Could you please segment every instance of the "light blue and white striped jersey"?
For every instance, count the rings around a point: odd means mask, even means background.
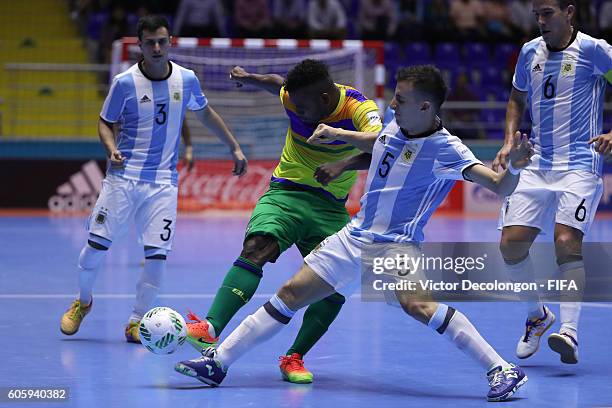
[[[532,140],[535,152],[529,169],[540,170],[567,170],[582,169],[601,175],[603,161],[600,155],[587,143],[589,139],[602,133],[604,95],[607,81],[603,76],[612,69],[612,48],[606,41],[594,38],[575,30],[575,36],[566,49],[551,52],[541,36],[523,45],[517,63],[513,80],[513,85],[517,90],[528,93],[529,109],[532,121]]]
[[[348,225],[349,233],[365,242],[420,242],[424,240],[423,228],[434,211],[443,201],[457,180],[463,180],[463,171],[473,165],[481,163],[464,143],[441,126],[436,132],[426,137],[414,138],[405,138],[396,121],[392,120],[381,132],[374,146],[364,194],[360,202],[361,208]]]
[[[171,184],[176,186],[178,182],[178,174],[176,167],[178,160],[181,130],[186,109],[199,110],[206,107],[207,101],[201,90],[199,80],[193,72],[170,61],[170,72],[167,78],[160,80],[153,80],[147,77],[137,63],[114,78],[108,95],[103,106],[99,117],[110,123],[120,122],[120,131],[117,142],[118,149],[126,160],[124,168],[118,169],[108,167],[107,172],[129,179],[158,184]]]

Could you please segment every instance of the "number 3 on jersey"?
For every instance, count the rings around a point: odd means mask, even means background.
[[[165,103],[159,103],[156,105],[158,109],[157,114],[155,118],[155,122],[159,125],[163,125],[166,122],[167,118],[166,105]]]
[[[387,151],[384,156],[379,168],[378,169],[378,175],[382,178],[386,178],[390,170],[392,163],[389,162],[390,159],[392,161],[395,157],[393,154]]]

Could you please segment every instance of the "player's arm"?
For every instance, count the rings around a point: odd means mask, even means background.
[[[109,159],[112,167],[123,167],[125,159],[117,148],[115,140],[114,124],[105,120],[100,117],[98,124],[98,129],[99,137],[106,151],[108,159]]]
[[[236,81],[238,87],[245,84],[252,85],[265,90],[275,95],[279,95],[282,86],[284,82],[284,78],[282,76],[275,74],[256,74],[247,72],[245,69],[239,66],[235,66],[230,73],[230,79]]]
[[[507,163],[508,155],[512,146],[514,134],[519,129],[526,106],[527,102],[527,92],[522,92],[513,87],[511,92],[506,111],[505,136],[504,144],[497,154],[492,166],[493,170],[498,171],[500,165],[503,169],[507,169]]]
[[[332,127],[325,124],[319,124],[313,133],[307,141],[309,144],[326,144],[336,140],[343,141],[354,146],[360,150],[367,153],[371,153],[375,142],[379,132],[361,132]]]
[[[191,171],[194,165],[193,148],[190,130],[187,124],[186,117],[183,122],[182,131],[182,137],[185,148],[184,157],[184,163],[187,167],[188,171]]]
[[[339,161],[326,163],[317,167],[314,174],[315,179],[324,186],[341,175],[344,171],[355,170],[367,170],[370,165],[372,156],[371,153],[360,153],[360,154],[348,157]]]
[[[247,172],[247,160],[243,153],[239,144],[222,119],[208,104],[204,109],[195,111],[196,116],[201,123],[209,129],[222,141],[229,147],[234,161],[233,175],[241,176]]]
[[[532,146],[526,134],[522,134],[518,131],[513,135],[512,142],[508,156],[509,164],[506,169],[502,173],[498,173],[480,164],[473,165],[464,171],[464,177],[468,180],[477,183],[501,196],[506,196],[512,193],[518,184],[520,171],[530,164],[533,153]]]

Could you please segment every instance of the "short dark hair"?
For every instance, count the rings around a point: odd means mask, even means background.
[[[572,6],[576,7],[576,0],[556,0],[558,4],[560,9],[565,9],[570,5],[574,5]]]
[[[397,82],[403,81],[410,82],[416,90],[427,94],[431,96],[438,109],[443,103],[445,101],[448,89],[441,72],[439,69],[432,65],[415,65],[413,66],[403,67],[398,70],[396,76]]]
[[[170,30],[168,20],[164,16],[158,15],[147,15],[142,17],[138,20],[137,27],[137,34],[139,39],[142,39],[142,35],[144,30],[148,31],[153,32],[162,27],[165,27],[170,34]]]
[[[312,59],[305,59],[292,68],[288,73],[284,83],[284,87],[287,92],[292,92],[318,82],[322,82],[327,86],[333,86],[333,81],[331,78],[327,64],[321,61]]]

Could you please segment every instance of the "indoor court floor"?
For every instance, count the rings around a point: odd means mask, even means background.
[[[350,407],[469,407],[486,405],[487,382],[483,370],[441,336],[394,308],[382,303],[361,303],[358,293],[350,298],[326,335],[305,358],[306,366],[316,375],[313,385],[296,385],[281,381],[277,360],[291,344],[301,322],[301,311],[284,331],[234,364],[222,386],[214,389],[173,371],[176,361],[198,356],[188,344],[169,356],[154,355],[141,346],[124,342],[123,328],[131,309],[142,253],[133,230],[110,249],[94,290],[94,307],[77,334],[70,337],[60,334],[59,319],[77,293],[77,256],[86,238],[85,217],[0,215],[0,389],[15,388],[69,388],[68,400],[62,403],[36,401],[22,404],[0,399],[0,406],[117,407]],[[580,325],[580,364],[564,366],[543,340],[539,353],[521,363],[530,380],[506,404],[518,407],[593,407],[612,406],[611,303],[584,304]],[[168,272],[158,303],[186,314],[187,308],[204,317],[218,286],[240,250],[248,215],[179,216],[173,250],[168,259]],[[464,313],[506,360],[516,362],[515,345],[524,328],[524,307],[516,303],[462,303],[451,304]],[[435,217],[425,230],[427,241],[497,242],[499,235],[494,218]],[[222,335],[226,337],[245,316],[260,307],[302,263],[298,251],[293,247],[274,264],[266,266],[257,295],[236,316]],[[596,219],[589,241],[612,242],[612,220]]]

